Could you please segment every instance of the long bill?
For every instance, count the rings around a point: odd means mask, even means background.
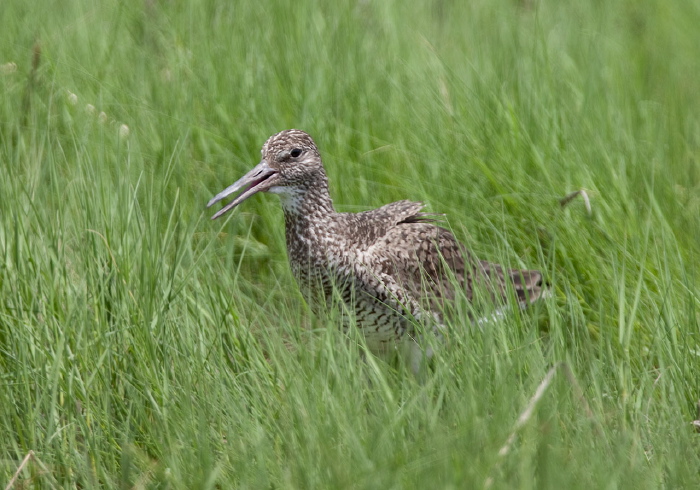
[[[207,207],[211,207],[214,204],[232,194],[242,189],[244,190],[232,201],[212,216],[212,220],[221,216],[254,194],[261,191],[265,191],[274,186],[278,180],[277,175],[277,171],[271,168],[264,159],[259,164],[240,179],[219,193],[207,203]]]

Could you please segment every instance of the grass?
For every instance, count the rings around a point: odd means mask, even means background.
[[[0,485],[21,488],[473,488],[694,488],[700,480],[699,440],[691,425],[700,391],[699,286],[697,281],[700,235],[700,60],[700,10],[695,2],[436,1],[419,3],[360,1],[278,3],[89,1],[29,2],[9,0],[0,11],[0,196]],[[282,215],[275,196],[257,196],[225,219],[210,223],[206,200],[256,164],[260,145],[273,133],[291,126],[309,131],[322,149],[337,208],[353,212],[404,198],[427,201],[432,212],[446,212],[457,235],[484,259],[545,270],[555,295],[540,307],[479,331],[458,315],[425,380],[376,358],[361,362],[361,347],[347,342],[334,324],[314,318],[302,301],[286,263]],[[578,198],[563,209],[557,201],[578,188],[588,191],[592,214]],[[544,388],[525,421],[517,423],[539,387]],[[498,454],[514,433],[509,453]]]

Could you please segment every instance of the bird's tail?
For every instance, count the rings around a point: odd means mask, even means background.
[[[481,261],[481,268],[491,288],[494,293],[498,292],[504,300],[508,294],[508,289],[512,287],[513,292],[514,292],[521,307],[525,307],[530,304],[548,295],[549,290],[541,272],[534,270],[504,269],[499,265],[490,263],[485,261]]]
[[[507,274],[512,284],[514,291],[521,306],[526,306],[546,296],[550,292],[540,271],[532,270],[509,270]]]

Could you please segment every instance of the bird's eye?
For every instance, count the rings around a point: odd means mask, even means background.
[[[299,157],[302,153],[302,150],[298,148],[293,148],[290,153],[291,157],[295,158]]]

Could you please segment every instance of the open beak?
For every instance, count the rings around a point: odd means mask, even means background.
[[[278,179],[276,170],[272,169],[264,159],[261,162],[243,177],[219,193],[207,203],[207,207],[210,207],[217,202],[242,189],[244,190],[232,201],[212,216],[212,220],[221,216],[254,194],[261,191],[265,191],[274,186]]]

